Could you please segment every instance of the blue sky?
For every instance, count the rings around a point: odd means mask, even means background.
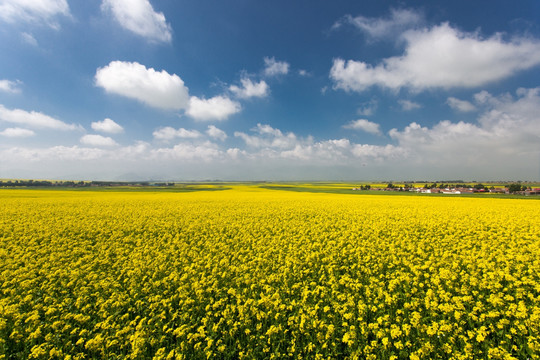
[[[241,180],[540,180],[540,3],[536,1],[488,1],[294,1],[106,0],[96,1],[42,0],[0,0],[0,178],[96,179]]]

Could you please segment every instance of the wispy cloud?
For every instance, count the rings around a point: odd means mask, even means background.
[[[38,46],[38,43],[34,36],[31,33],[23,32],[21,35],[23,41],[28,44],[32,46]]]
[[[375,98],[371,100],[362,104],[357,110],[358,115],[366,116],[370,116],[374,114],[376,111],[378,107],[378,102]]]
[[[2,91],[10,93],[20,93],[21,91],[20,87],[18,86],[22,84],[23,83],[17,80],[15,81],[5,80],[0,80],[0,91]]]
[[[0,20],[10,23],[21,21],[34,24],[44,24],[53,28],[58,29],[59,25],[56,19],[60,16],[68,17],[71,16],[69,6],[66,0],[34,0],[30,1],[12,0],[3,0],[0,4]]]
[[[471,103],[471,102],[463,100],[458,99],[454,97],[448,97],[447,102],[446,102],[451,108],[461,112],[469,112],[474,111],[476,110],[476,106]]]
[[[375,18],[365,17],[360,15],[355,17],[347,15],[338,21],[333,25],[332,29],[337,29],[345,25],[351,25],[362,31],[371,39],[377,40],[388,37],[393,37],[397,34],[401,33],[406,30],[416,26],[422,23],[424,19],[423,15],[419,12],[408,9],[391,9],[390,16],[383,18]]]
[[[69,124],[39,112],[33,111],[29,112],[21,109],[9,109],[0,104],[0,121],[3,121],[16,124],[23,125],[34,128],[45,128],[59,130],[74,130],[81,129],[81,125]]]
[[[403,100],[398,100],[398,102],[403,110],[405,111],[409,111],[421,108],[422,106],[419,104],[410,100],[405,100],[401,99]]]

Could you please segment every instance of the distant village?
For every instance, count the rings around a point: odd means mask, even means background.
[[[504,187],[498,187],[485,185],[480,183],[469,186],[465,184],[456,184],[434,183],[421,186],[406,183],[403,185],[394,185],[393,183],[389,183],[384,187],[373,187],[370,185],[363,185],[359,187],[352,188],[353,191],[363,190],[380,191],[403,191],[430,194],[461,194],[484,193],[509,194],[526,195],[540,195],[540,188],[535,188],[519,183],[505,185]]]

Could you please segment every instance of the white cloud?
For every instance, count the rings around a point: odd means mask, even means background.
[[[289,68],[290,66],[287,62],[281,61],[276,61],[274,57],[268,58],[270,57],[265,57],[264,60],[265,66],[264,73],[265,75],[270,77],[280,75],[285,75],[289,72]]]
[[[504,94],[498,97],[493,96],[489,93],[485,94],[485,103],[488,107],[478,120],[482,127],[491,133],[499,136],[515,138],[515,143],[513,143],[510,149],[516,149],[524,146],[529,147],[534,147],[540,143],[540,121],[537,120],[540,113],[540,88],[526,89],[521,88],[516,91],[517,99],[509,94]]]
[[[37,40],[35,38],[32,34],[25,32],[24,31],[21,35],[22,38],[24,42],[28,44],[33,46],[37,46],[38,44]]]
[[[521,89],[517,91],[517,99],[508,94],[496,97],[484,91],[480,95],[487,107],[478,120],[478,124],[460,121],[456,123],[447,120],[441,121],[432,127],[424,127],[414,122],[410,124],[400,131],[396,129],[390,130],[389,135],[418,159],[422,159],[426,165],[436,162],[454,168],[461,165],[482,168],[497,167],[503,169],[513,167],[517,164],[524,166],[529,166],[538,160],[538,145],[540,141],[540,123],[537,118],[540,111],[540,88],[534,89]]]
[[[10,93],[20,93],[21,91],[19,87],[17,86],[21,84],[21,82],[20,81],[0,80],[0,91],[2,91]]]
[[[156,108],[177,110],[184,109],[188,106],[189,99],[188,90],[181,78],[175,74],[170,74],[163,70],[160,73],[152,68],[148,68],[136,62],[131,62],[113,61],[106,66],[97,70],[95,77],[96,85],[105,89],[105,91],[134,99]]]
[[[16,124],[29,126],[35,128],[46,128],[58,130],[74,130],[79,129],[82,127],[72,124],[68,124],[52,117],[35,111],[28,112],[20,109],[8,109],[1,105],[0,106],[0,121],[3,121]]]
[[[291,132],[284,134],[278,129],[274,128],[267,124],[259,124],[251,130],[259,135],[250,135],[243,132],[235,132],[234,136],[243,139],[247,146],[255,148],[270,148],[283,149],[292,148],[302,142],[301,140],[297,138],[295,134]]]
[[[8,128],[0,132],[1,137],[2,136],[9,137],[27,137],[34,136],[35,132],[34,131],[22,128]]]
[[[227,138],[227,134],[222,130],[213,125],[209,125],[207,131],[206,130],[207,135],[215,139],[219,139],[219,140],[223,141]]]
[[[233,92],[235,96],[245,99],[253,97],[266,97],[269,92],[269,87],[267,83],[263,80],[259,81],[258,83],[254,83],[251,79],[247,78],[243,78],[239,81],[241,81],[242,87],[235,85],[231,85],[229,88],[230,91]]]
[[[461,112],[471,112],[476,110],[476,108],[471,102],[463,100],[458,99],[454,97],[448,97],[447,102],[446,102],[451,108]]]
[[[172,31],[171,26],[167,23],[163,13],[154,11],[151,3],[147,0],[103,0],[102,6],[102,10],[110,12],[122,27],[134,33],[151,41],[171,43],[172,35]]]
[[[246,154],[246,152],[237,148],[230,148],[228,149],[227,149],[226,153],[228,157],[234,160],[237,160],[239,157],[247,155]]]
[[[292,149],[280,152],[280,157],[299,160],[306,162],[308,161],[314,164],[329,166],[340,164],[354,169],[358,160],[366,162],[379,163],[390,160],[400,160],[406,157],[406,151],[403,149],[390,144],[381,146],[365,144],[353,144],[347,139],[331,139],[317,142],[298,144]]]
[[[217,96],[207,99],[192,96],[190,99],[186,114],[196,120],[205,121],[218,120],[218,121],[227,119],[230,116],[241,111],[241,107],[239,103],[232,100],[224,96]]]
[[[407,157],[407,150],[401,147],[397,147],[393,145],[389,144],[382,146],[366,144],[355,144],[351,151],[354,156],[365,160],[370,159],[401,159]]]
[[[82,178],[92,178],[106,168],[105,178],[111,179],[126,173],[144,172],[145,179],[158,177],[190,180],[223,178],[240,180],[253,179],[265,180],[304,179],[408,179],[421,178],[434,180],[456,178],[487,180],[537,179],[540,137],[540,88],[530,89],[519,89],[513,94],[493,95],[484,90],[473,96],[480,114],[475,122],[438,121],[434,126],[424,126],[416,122],[388,132],[390,139],[388,143],[375,144],[355,143],[346,138],[336,139],[315,139],[284,131],[267,124],[259,124],[249,132],[238,131],[234,133],[245,145],[229,148],[225,144],[202,140],[207,136],[218,140],[223,131],[209,125],[205,135],[200,133],[201,138],[191,137],[193,131],[171,128],[165,131],[181,139],[179,143],[169,147],[157,142],[153,144],[138,142],[129,146],[114,145],[114,141],[103,137],[87,136],[80,146],[56,146],[48,148],[0,147],[0,165],[5,176],[18,177],[15,169],[27,168],[46,177],[61,174],[74,174],[77,168]],[[6,136],[6,128],[1,135]]]
[[[498,34],[486,39],[482,38],[477,34],[465,33],[453,28],[447,22],[429,29],[408,31],[402,34],[407,46],[403,55],[384,59],[380,64],[374,66],[360,61],[335,59],[329,75],[335,83],[334,87],[348,91],[363,91],[372,86],[378,86],[395,90],[405,87],[418,91],[434,88],[476,87],[508,77],[519,71],[531,68],[540,64],[540,43],[537,39],[515,38],[510,41],[504,41]]]
[[[374,134],[380,135],[381,133],[379,124],[369,121],[365,119],[360,119],[352,121],[345,125],[343,127],[347,129],[359,130]]]
[[[350,15],[345,16],[344,18],[334,24],[333,29],[336,29],[346,24],[349,24],[359,29],[365,33],[370,37],[374,39],[379,39],[395,35],[423,22],[423,16],[419,13],[412,10],[402,9],[392,9],[389,18],[370,18],[362,16],[353,17]]]
[[[419,104],[409,100],[399,100],[398,102],[401,106],[403,111],[409,111],[421,108],[422,106]]]
[[[109,137],[105,137],[101,135],[88,134],[83,136],[82,136],[80,140],[81,143],[87,145],[101,147],[109,147],[118,145],[113,139]]]
[[[103,121],[93,122],[91,123],[91,127],[93,130],[101,132],[114,134],[121,133],[124,131],[123,127],[118,124],[114,121],[109,118],[105,118]]]
[[[154,131],[153,135],[155,139],[168,141],[177,138],[188,138],[193,139],[201,137],[203,135],[199,131],[195,130],[187,130],[183,128],[175,129],[171,127],[165,127]]]
[[[357,110],[358,115],[366,116],[370,116],[374,114],[376,111],[378,107],[378,101],[375,99],[370,100],[370,101],[363,103],[361,107]]]
[[[183,143],[177,144],[171,148],[161,148],[153,150],[150,155],[150,157],[157,160],[170,159],[175,159],[192,161],[194,160],[198,161],[201,160],[205,162],[209,162],[222,156],[222,152],[215,143],[208,142],[201,144],[197,144]]]
[[[44,149],[38,148],[12,148],[3,152],[2,156],[8,156],[14,162],[31,164],[36,167],[48,161],[59,162],[70,161],[83,162],[84,166],[89,166],[84,162],[91,160],[99,159],[105,155],[107,150],[94,148],[81,148],[77,146],[68,147],[64,146],[56,146]],[[47,168],[50,164],[44,164],[45,167],[41,168],[41,172],[46,172]]]
[[[18,21],[22,21],[30,23],[43,23],[53,28],[58,28],[59,26],[56,20],[56,17],[61,16],[70,16],[70,12],[68,4],[66,0],[3,0],[0,4],[0,19],[9,23],[13,23]]]

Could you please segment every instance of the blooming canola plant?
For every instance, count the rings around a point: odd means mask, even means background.
[[[221,191],[163,192],[124,191],[0,190],[0,358],[71,359],[107,358],[112,359],[286,359],[531,359],[540,357],[540,208],[535,200],[420,196],[329,194],[301,192],[237,185]]]

